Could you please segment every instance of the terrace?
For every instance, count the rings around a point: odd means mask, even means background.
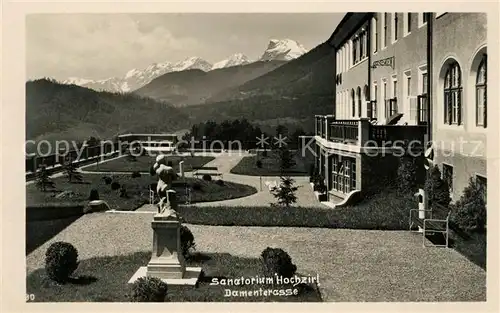
[[[376,148],[392,147],[395,143],[407,141],[409,142],[416,141],[423,143],[425,138],[426,130],[426,126],[416,125],[374,125],[366,118],[347,120],[336,120],[333,115],[315,115],[315,136],[322,139],[317,141],[325,143],[325,146],[329,146],[335,148],[341,148],[341,145],[355,146],[359,148],[363,147]]]

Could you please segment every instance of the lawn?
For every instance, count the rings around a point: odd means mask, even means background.
[[[179,212],[184,218],[186,223],[203,225],[226,226],[267,226],[290,227],[310,227],[381,230],[408,230],[408,216],[410,208],[417,208],[416,200],[395,193],[380,194],[351,207],[338,208],[333,210],[326,207],[302,207],[298,206],[286,207],[259,206],[253,207],[241,207],[183,206],[179,208]]]
[[[56,188],[54,191],[42,192],[33,184],[26,185],[26,194],[27,206],[48,206],[56,204],[61,205],[87,204],[91,189],[97,189],[101,199],[107,202],[111,209],[129,211],[134,210],[143,204],[149,201],[149,185],[157,183],[157,177],[144,174],[136,178],[132,178],[131,175],[123,174],[113,175],[83,174],[83,183],[69,183],[66,177],[58,177],[53,179]],[[193,178],[184,178],[177,181],[173,188],[177,193],[180,201],[184,201],[185,189],[179,183],[184,182],[192,186],[191,202],[196,203],[196,202],[217,201],[230,199],[247,196],[258,192],[255,188],[251,186],[230,182],[224,182],[220,185],[215,181],[205,181],[201,179]],[[112,190],[111,185],[107,185],[103,179],[105,175],[120,183],[127,190],[127,197],[120,197],[120,190]],[[65,198],[55,198],[63,191],[71,191],[75,195]]]
[[[65,285],[57,285],[46,278],[44,269],[37,269],[27,277],[27,293],[36,295],[35,302],[122,302],[131,301],[129,297],[132,287],[126,283],[138,268],[147,264],[151,256],[151,252],[139,252],[131,254],[111,257],[96,257],[80,261],[78,268],[74,274],[75,278],[69,283]],[[289,289],[297,288],[299,292],[298,296],[225,297],[225,286],[217,285],[209,285],[213,278],[234,278],[264,276],[261,261],[257,258],[249,258],[234,256],[227,253],[209,253],[205,254],[195,253],[192,259],[186,264],[193,266],[201,266],[203,270],[198,286],[168,286],[166,301],[171,302],[234,302],[291,301],[296,302],[321,301],[321,296],[315,284],[311,285],[294,287],[289,285],[264,285],[236,286],[226,287],[233,290],[246,291],[264,289]]]
[[[244,157],[237,165],[229,171],[234,174],[256,176],[280,176],[280,171],[278,159],[276,159],[272,152],[268,152],[267,156],[264,156],[263,152],[259,151],[257,155]],[[295,159],[296,165],[285,172],[292,176],[308,176],[308,162],[302,157],[295,155]],[[259,160],[263,163],[261,168],[257,167],[257,161]]]
[[[155,161],[155,157],[151,156],[139,156],[135,158],[135,161],[127,156],[100,164],[91,166],[84,168],[85,171],[108,172],[132,172],[136,171],[143,172],[149,172],[151,167]],[[215,159],[215,157],[207,156],[167,156],[167,161],[171,161],[173,163],[173,167],[176,172],[179,172],[179,162],[184,160],[184,171],[191,171],[193,167],[200,167]]]

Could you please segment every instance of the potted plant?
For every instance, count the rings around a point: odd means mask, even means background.
[[[326,185],[322,182],[318,185],[317,189],[318,193],[318,200],[321,201],[327,201],[327,189]]]

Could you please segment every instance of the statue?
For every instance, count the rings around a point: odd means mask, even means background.
[[[160,155],[156,158],[156,162],[153,166],[154,171],[155,171],[159,178],[157,186],[157,193],[160,199],[159,204],[158,202],[159,213],[165,216],[177,217],[177,213],[175,210],[176,205],[175,192],[172,188],[172,181],[176,178],[176,174],[172,166],[172,162],[167,162],[166,155]]]

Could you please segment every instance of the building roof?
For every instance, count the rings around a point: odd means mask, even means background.
[[[335,30],[328,40],[328,44],[337,49],[349,39],[368,19],[372,17],[374,13],[366,12],[360,12],[358,13],[346,13],[342,20],[340,21]]]

